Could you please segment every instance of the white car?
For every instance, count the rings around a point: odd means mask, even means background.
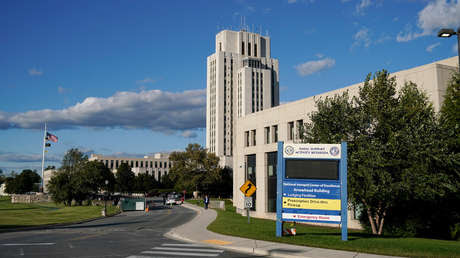
[[[178,196],[177,194],[175,195],[168,195],[167,199],[166,200],[166,205],[170,205],[175,204],[179,205],[182,204],[182,199],[179,194]]]

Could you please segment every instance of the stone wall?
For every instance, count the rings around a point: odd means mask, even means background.
[[[22,194],[15,194],[11,195],[11,203],[31,203],[46,202],[51,201],[51,196],[44,194],[26,195],[27,194],[20,195]]]

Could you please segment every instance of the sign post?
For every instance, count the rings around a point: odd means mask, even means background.
[[[342,234],[342,240],[347,242],[347,212],[348,208],[347,193],[347,145],[345,141],[340,144],[285,144],[279,141],[278,146],[277,195],[277,207],[276,236],[281,238],[283,222],[286,221],[341,224]]]
[[[248,223],[249,224],[250,224],[250,220],[249,209],[252,208],[253,204],[253,199],[251,196],[255,193],[257,189],[255,185],[249,180],[248,180],[240,187],[240,191],[245,195],[244,204],[247,211]]]

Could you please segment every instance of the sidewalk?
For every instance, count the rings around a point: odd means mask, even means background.
[[[171,230],[164,236],[188,242],[211,245],[211,246],[232,251],[264,256],[289,258],[294,257],[313,257],[311,258],[324,257],[351,258],[374,258],[395,257],[391,256],[385,256],[362,253],[310,247],[293,245],[257,240],[248,239],[237,237],[223,235],[212,232],[206,229],[209,224],[214,221],[217,215],[216,211],[210,209],[206,209],[186,203],[181,205],[186,208],[195,210],[198,214],[194,219],[187,223]]]

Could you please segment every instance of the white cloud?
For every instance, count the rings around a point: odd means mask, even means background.
[[[357,32],[353,37],[354,41],[352,45],[352,48],[358,46],[363,46],[366,48],[368,48],[371,44],[372,42],[369,36],[369,31],[367,28],[363,28]]]
[[[371,0],[362,0],[356,5],[355,12],[358,15],[365,15],[365,10],[369,7],[370,7],[372,3]]]
[[[81,127],[100,128],[150,129],[159,132],[168,133],[181,132],[185,130],[191,130],[205,127],[206,90],[194,90],[181,92],[177,93],[173,92],[166,92],[159,90],[149,90],[151,91],[131,92],[118,92],[113,96],[106,98],[88,97],[82,102],[68,108],[59,110],[44,109],[42,110],[33,110],[21,113],[8,113],[0,111],[0,129],[22,128],[27,129],[41,129],[46,120],[48,125],[56,130],[60,129]]]
[[[440,44],[439,42],[428,46],[426,49],[427,52],[432,52],[434,48],[438,47]]]
[[[436,30],[442,28],[451,28],[456,29],[460,24],[460,1],[452,0],[453,1],[443,0],[430,1],[425,8],[418,13],[418,20],[417,25],[420,30],[418,32],[414,32],[406,26],[405,30],[398,33],[396,40],[399,42],[406,42],[423,36],[432,35],[436,35]]]
[[[141,80],[137,80],[136,83],[139,84],[152,84],[156,81],[149,77],[144,78],[146,79]]]
[[[27,162],[41,162],[42,160],[42,154],[21,154],[9,152],[0,152],[0,161],[9,162],[16,162],[20,163]],[[54,162],[58,162],[62,160],[63,159],[59,156],[53,155],[46,155],[46,160],[49,161]]]
[[[335,60],[330,58],[325,58],[320,60],[314,61],[309,61],[302,64],[297,65],[295,68],[299,74],[299,75],[303,76],[307,76],[326,69],[332,68],[335,64]]]
[[[190,130],[186,130],[182,132],[181,136],[183,136],[185,138],[196,138],[197,136],[198,135],[194,132]]]
[[[43,75],[43,72],[38,70],[34,68],[32,68],[28,70],[29,75],[32,76],[39,76]]]

